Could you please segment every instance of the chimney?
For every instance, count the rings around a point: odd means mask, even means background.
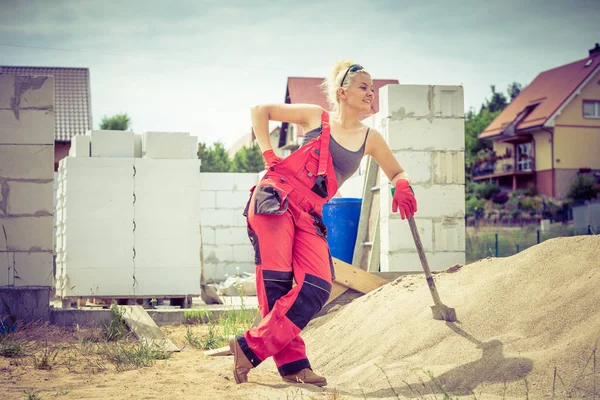
[[[596,43],[594,48],[590,49],[589,52],[589,57],[592,58],[599,56],[600,56],[600,44],[598,43]]]

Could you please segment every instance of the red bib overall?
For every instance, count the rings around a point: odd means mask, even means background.
[[[337,191],[337,182],[332,160],[329,154],[329,115],[324,111],[322,119],[322,132],[319,138],[313,140],[268,170],[258,185],[251,189],[252,193],[244,214],[248,222],[248,234],[255,251],[257,293],[262,320],[257,326],[237,337],[238,342],[247,357],[255,367],[272,355],[282,377],[310,367],[304,343],[299,334],[329,298],[332,285],[333,266],[326,238],[327,231],[322,219],[322,207]]]

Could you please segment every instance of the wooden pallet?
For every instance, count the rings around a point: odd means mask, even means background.
[[[169,300],[171,305],[179,306],[182,308],[190,308],[192,304],[192,298],[201,296],[197,295],[162,295],[149,297],[147,296],[95,296],[61,297],[62,308],[81,307],[96,307],[109,308],[113,302],[119,305],[140,305],[145,308],[152,308],[152,301],[155,300],[157,304],[161,304],[165,300]]]

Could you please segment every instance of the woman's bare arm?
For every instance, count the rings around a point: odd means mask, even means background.
[[[293,123],[300,125],[307,131],[320,125],[323,109],[317,105],[305,104],[266,104],[264,105],[258,105],[251,108],[251,119],[254,132],[262,152],[272,148],[269,136],[269,120]]]

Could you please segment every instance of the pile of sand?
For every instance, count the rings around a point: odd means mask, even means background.
[[[435,278],[443,303],[456,309],[459,321],[455,323],[433,320],[430,308],[432,300],[423,275],[403,277],[326,316],[303,334],[314,369],[326,375],[342,396],[349,398],[428,398],[445,393],[454,396],[475,396],[479,399],[498,398],[542,398],[553,395],[557,398],[591,396],[594,390],[593,351],[598,345],[600,336],[600,236],[579,236],[549,240],[511,257],[482,260],[466,266],[456,272],[436,274]],[[595,378],[596,396],[600,396],[600,360],[596,360]]]

